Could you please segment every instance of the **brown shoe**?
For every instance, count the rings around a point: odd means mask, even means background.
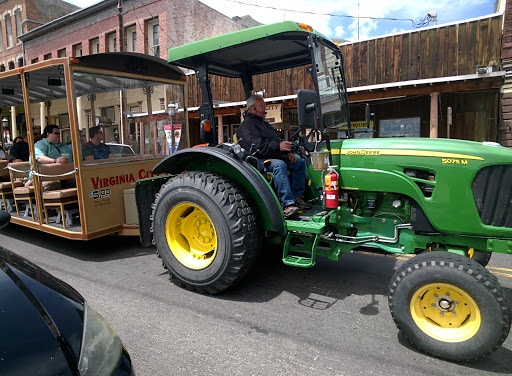
[[[297,205],[300,209],[304,209],[307,210],[312,208],[312,205],[308,204],[302,197],[297,197],[296,199],[295,197],[295,201],[296,207]]]
[[[296,214],[299,210],[300,209],[296,206],[292,204],[293,205],[289,205],[284,208],[283,209],[284,216],[285,218],[289,218]]]

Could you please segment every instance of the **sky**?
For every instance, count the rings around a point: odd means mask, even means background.
[[[416,29],[415,25],[420,24],[431,11],[437,12],[437,25],[494,14],[494,0],[373,0],[279,0],[200,0],[205,4],[229,17],[249,15],[261,23],[270,23],[288,20],[306,23],[330,38],[341,38],[346,40],[355,41],[392,33]],[[85,7],[100,2],[97,0],[64,0],[81,7]],[[151,0],[138,0],[142,3],[147,3]],[[432,20],[427,26],[434,25]]]

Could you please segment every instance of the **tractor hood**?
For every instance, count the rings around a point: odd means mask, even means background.
[[[444,233],[502,237],[510,237],[512,228],[512,208],[508,203],[508,198],[512,193],[512,150],[495,143],[445,139],[407,138],[391,138],[387,139],[351,139],[331,142],[333,164],[339,166],[340,176],[340,188],[348,191],[373,192],[391,192],[411,198],[414,205],[420,206],[434,230]]]
[[[453,164],[460,164],[469,161],[488,161],[495,164],[499,159],[503,163],[507,163],[512,164],[512,150],[493,142],[478,142],[461,140],[443,139],[413,138],[394,138],[384,139],[351,139],[343,141],[341,148],[332,154],[349,155],[388,156],[406,156],[425,157],[447,159],[454,159]],[[441,160],[442,164],[450,164],[445,160]],[[333,141],[333,148],[337,148],[334,143]]]

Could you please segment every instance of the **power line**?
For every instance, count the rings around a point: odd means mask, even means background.
[[[341,18],[362,19],[378,20],[401,21],[406,21],[411,22],[413,27],[417,28],[428,25],[429,22],[434,19],[428,15],[422,20],[418,21],[418,23],[412,19],[408,18],[377,17],[365,16],[359,16],[343,15],[331,13],[322,13],[309,11],[305,11],[267,6],[256,4],[248,3],[236,0],[225,0],[227,1],[244,5],[252,6],[254,7],[270,9],[288,12],[301,13],[306,14],[326,16],[337,17]]]
[[[423,27],[428,25],[431,22],[433,22],[435,26],[437,23],[437,13],[434,11],[430,11],[422,20],[418,20],[416,24],[413,23],[413,26],[417,28]]]

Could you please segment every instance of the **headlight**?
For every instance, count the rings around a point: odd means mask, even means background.
[[[105,319],[85,303],[84,306],[84,326],[82,340],[82,344],[78,366],[80,375],[92,375],[96,376],[111,375],[113,370],[116,368],[120,360],[122,352],[122,345],[121,340]]]
[[[237,155],[241,152],[242,148],[239,144],[234,144],[232,147],[232,152],[236,155]]]

